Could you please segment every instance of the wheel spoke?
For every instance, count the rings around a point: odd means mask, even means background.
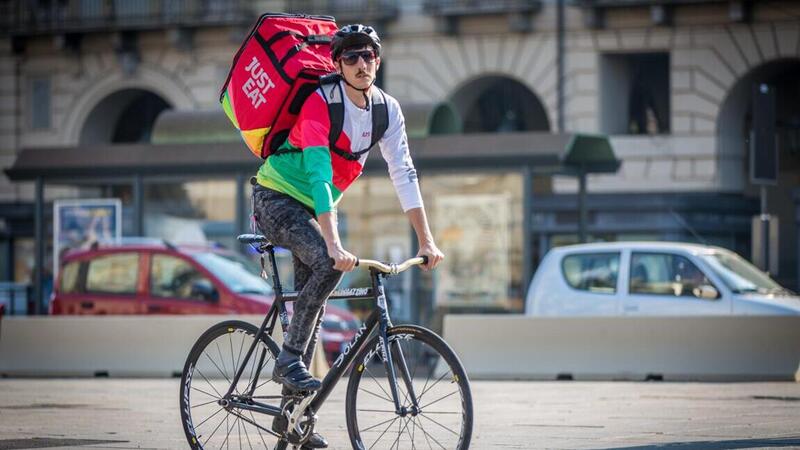
[[[219,367],[213,359],[209,356],[207,352],[204,351],[204,355],[208,358],[217,369],[222,376],[226,379],[229,384],[232,384],[232,382],[224,372]]]
[[[235,378],[237,366],[234,360],[234,356],[235,354],[233,350],[232,339],[231,335],[234,333],[230,332],[232,333],[228,333],[229,341],[229,345],[231,353],[230,354],[232,369],[231,378]],[[235,391],[239,394],[240,394],[236,386],[233,386]],[[230,381],[231,384],[233,384],[233,381]]]
[[[370,449],[375,446],[375,445],[386,433],[391,427],[394,423],[399,417],[400,416],[396,417],[395,417],[392,421],[376,440],[369,448]]]
[[[200,389],[195,387],[191,387],[191,389],[202,393],[209,396],[210,397],[217,399],[221,398],[221,396],[219,397],[204,391]]]
[[[255,372],[256,375],[261,375],[262,371],[266,366],[272,359],[272,355],[266,347],[262,351],[266,352],[267,356],[264,359],[263,363],[260,363],[258,368]],[[258,385],[253,389],[253,392],[257,391],[259,388],[273,380],[268,376],[265,381]],[[254,380],[253,371],[251,371],[251,377],[246,390],[249,390]],[[253,363],[255,367],[255,360],[254,358]]]
[[[237,426],[238,435],[239,439],[239,450],[242,450],[242,446],[241,433],[242,435],[241,428],[241,423],[237,417],[236,423],[237,422],[238,423]]]
[[[436,424],[440,427],[444,429],[457,436],[460,434],[447,427],[435,420],[420,412],[420,416],[423,417]]]
[[[409,419],[412,423],[411,439],[412,441],[412,450],[414,450],[415,446],[416,426],[415,416],[413,416]]]
[[[417,447],[415,447],[414,437],[413,433],[409,431],[408,423],[412,423],[412,417],[409,417],[406,421],[405,430],[406,434],[411,438],[411,450],[413,450]]]
[[[261,440],[264,445],[265,449],[269,448],[266,443],[262,434],[261,431],[258,426],[255,426],[256,430],[258,433]],[[255,418],[252,412],[253,411],[248,411],[249,414],[254,424],[255,422]]]
[[[222,398],[223,396],[214,386],[202,372],[199,368],[195,368],[196,371],[206,382],[214,391],[217,394],[218,398]]]
[[[224,410],[224,408],[220,407],[216,412],[204,420],[200,423],[195,426],[195,428],[199,428],[201,426],[206,422],[218,414],[219,412]]]
[[[229,438],[233,427],[237,424],[239,419],[237,417],[232,426],[228,427],[227,425],[226,427],[227,431],[226,432],[226,437],[222,444],[220,446],[220,450],[221,450],[224,445],[228,450],[229,448]],[[231,417],[229,416],[230,415],[226,416],[226,422],[228,417]]]
[[[249,447],[252,450],[253,450],[252,444],[250,440],[249,435],[247,432],[246,427],[243,423],[242,426],[243,431],[244,429],[246,439]]]
[[[421,400],[424,395],[434,387],[443,379],[446,377],[449,372],[445,372],[442,376],[437,379],[431,386],[426,389],[424,389],[422,393],[418,396],[418,400]]]
[[[442,400],[455,394],[459,393],[459,391],[457,390],[440,398],[427,404],[424,406],[420,407],[420,410],[423,410],[428,407]]]
[[[378,398],[382,399],[391,403],[393,403],[394,402],[390,399],[382,396],[378,394],[372,392],[360,387],[359,390],[365,392]]]
[[[220,421],[220,422],[217,426],[208,437],[204,443],[203,442],[203,447],[205,447],[205,445],[213,436],[220,427],[226,420],[226,419],[224,419]],[[220,411],[224,410],[224,408],[220,408]],[[207,420],[211,418],[210,416],[209,418],[205,420]],[[217,413],[213,414],[216,415],[216,414]],[[227,418],[227,414],[226,417]]]
[[[256,355],[251,355],[250,369],[248,379],[248,383],[243,392],[249,392],[250,388],[253,384],[254,380],[254,374],[256,363],[257,359],[261,359],[254,356]],[[260,370],[255,374],[260,374]],[[263,352],[267,350],[262,349]],[[255,348],[254,351],[255,354]]]
[[[359,430],[361,432],[365,432],[382,425],[387,423],[391,421],[392,422],[396,420],[397,418],[398,417],[393,417],[393,418],[386,420],[374,425],[369,427],[365,429]]]
[[[241,358],[242,358],[242,353],[244,345],[246,334],[243,334],[240,345],[239,352],[237,357],[233,375],[235,376],[239,368],[239,365],[243,362]]]
[[[402,432],[407,428],[408,422],[403,420],[401,420],[401,422],[398,426],[398,436],[390,447],[391,448],[392,448],[397,444],[399,450],[400,445],[399,444],[400,437],[402,436]]]
[[[217,403],[219,401],[217,400],[212,400],[207,402],[195,405],[190,406],[191,410],[192,409],[203,406],[213,403]]]
[[[426,431],[422,425],[421,420],[418,421],[419,428],[423,433],[426,438],[426,440],[428,443],[430,448],[432,449],[432,447],[430,444],[430,440],[428,439],[431,439],[438,445],[442,448],[446,450],[448,449],[444,446],[437,440]]]
[[[225,358],[222,356],[220,346],[219,348],[219,343],[215,341],[215,345],[218,351],[218,354],[220,358],[220,364],[222,364],[224,370],[224,374],[221,370],[221,372],[226,379],[228,379],[227,374],[227,368],[225,364]]]
[[[364,367],[365,371],[369,374],[370,378],[377,384],[379,388],[383,391],[387,398],[391,398],[392,397],[383,387],[369,369],[365,363]],[[393,399],[388,401],[393,402]],[[388,373],[387,375],[387,380],[388,378]]]

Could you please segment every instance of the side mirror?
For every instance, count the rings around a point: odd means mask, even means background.
[[[710,285],[701,285],[692,290],[695,297],[707,300],[714,300],[719,298],[719,293],[716,288]]]
[[[197,280],[192,283],[191,292],[190,294],[192,298],[196,298],[208,301],[215,302],[218,300],[219,296],[218,292],[210,281],[205,279],[200,279],[202,280]]]

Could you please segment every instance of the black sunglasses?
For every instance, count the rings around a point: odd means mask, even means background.
[[[373,62],[376,58],[375,52],[371,50],[363,50],[359,51],[352,51],[346,52],[341,55],[341,60],[347,65],[353,65],[357,63],[359,58],[363,59],[365,63],[369,64]]]

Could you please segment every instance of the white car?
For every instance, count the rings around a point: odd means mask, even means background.
[[[669,242],[616,242],[574,245],[555,248],[549,251],[543,259],[531,283],[526,300],[526,314],[536,316],[638,316],[667,315],[675,316],[692,315],[800,315],[800,297],[781,287],[766,274],[735,253],[719,247]]]

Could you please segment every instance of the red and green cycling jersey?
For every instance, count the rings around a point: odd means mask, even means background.
[[[364,153],[358,160],[350,161],[330,151],[329,144],[330,117],[324,94],[319,89],[305,101],[297,120],[281,149],[293,151],[271,156],[264,162],[257,174],[257,180],[260,185],[286,194],[313,209],[317,215],[334,210],[346,189],[361,175],[368,154]],[[389,118],[389,126],[382,139],[378,142],[382,156],[388,165],[389,173],[402,207],[404,211],[423,206],[415,170],[409,151],[402,112],[396,99],[385,94]],[[344,95],[345,112],[342,132],[336,144],[339,149],[356,153],[370,146],[372,132],[372,112],[358,107]]]

